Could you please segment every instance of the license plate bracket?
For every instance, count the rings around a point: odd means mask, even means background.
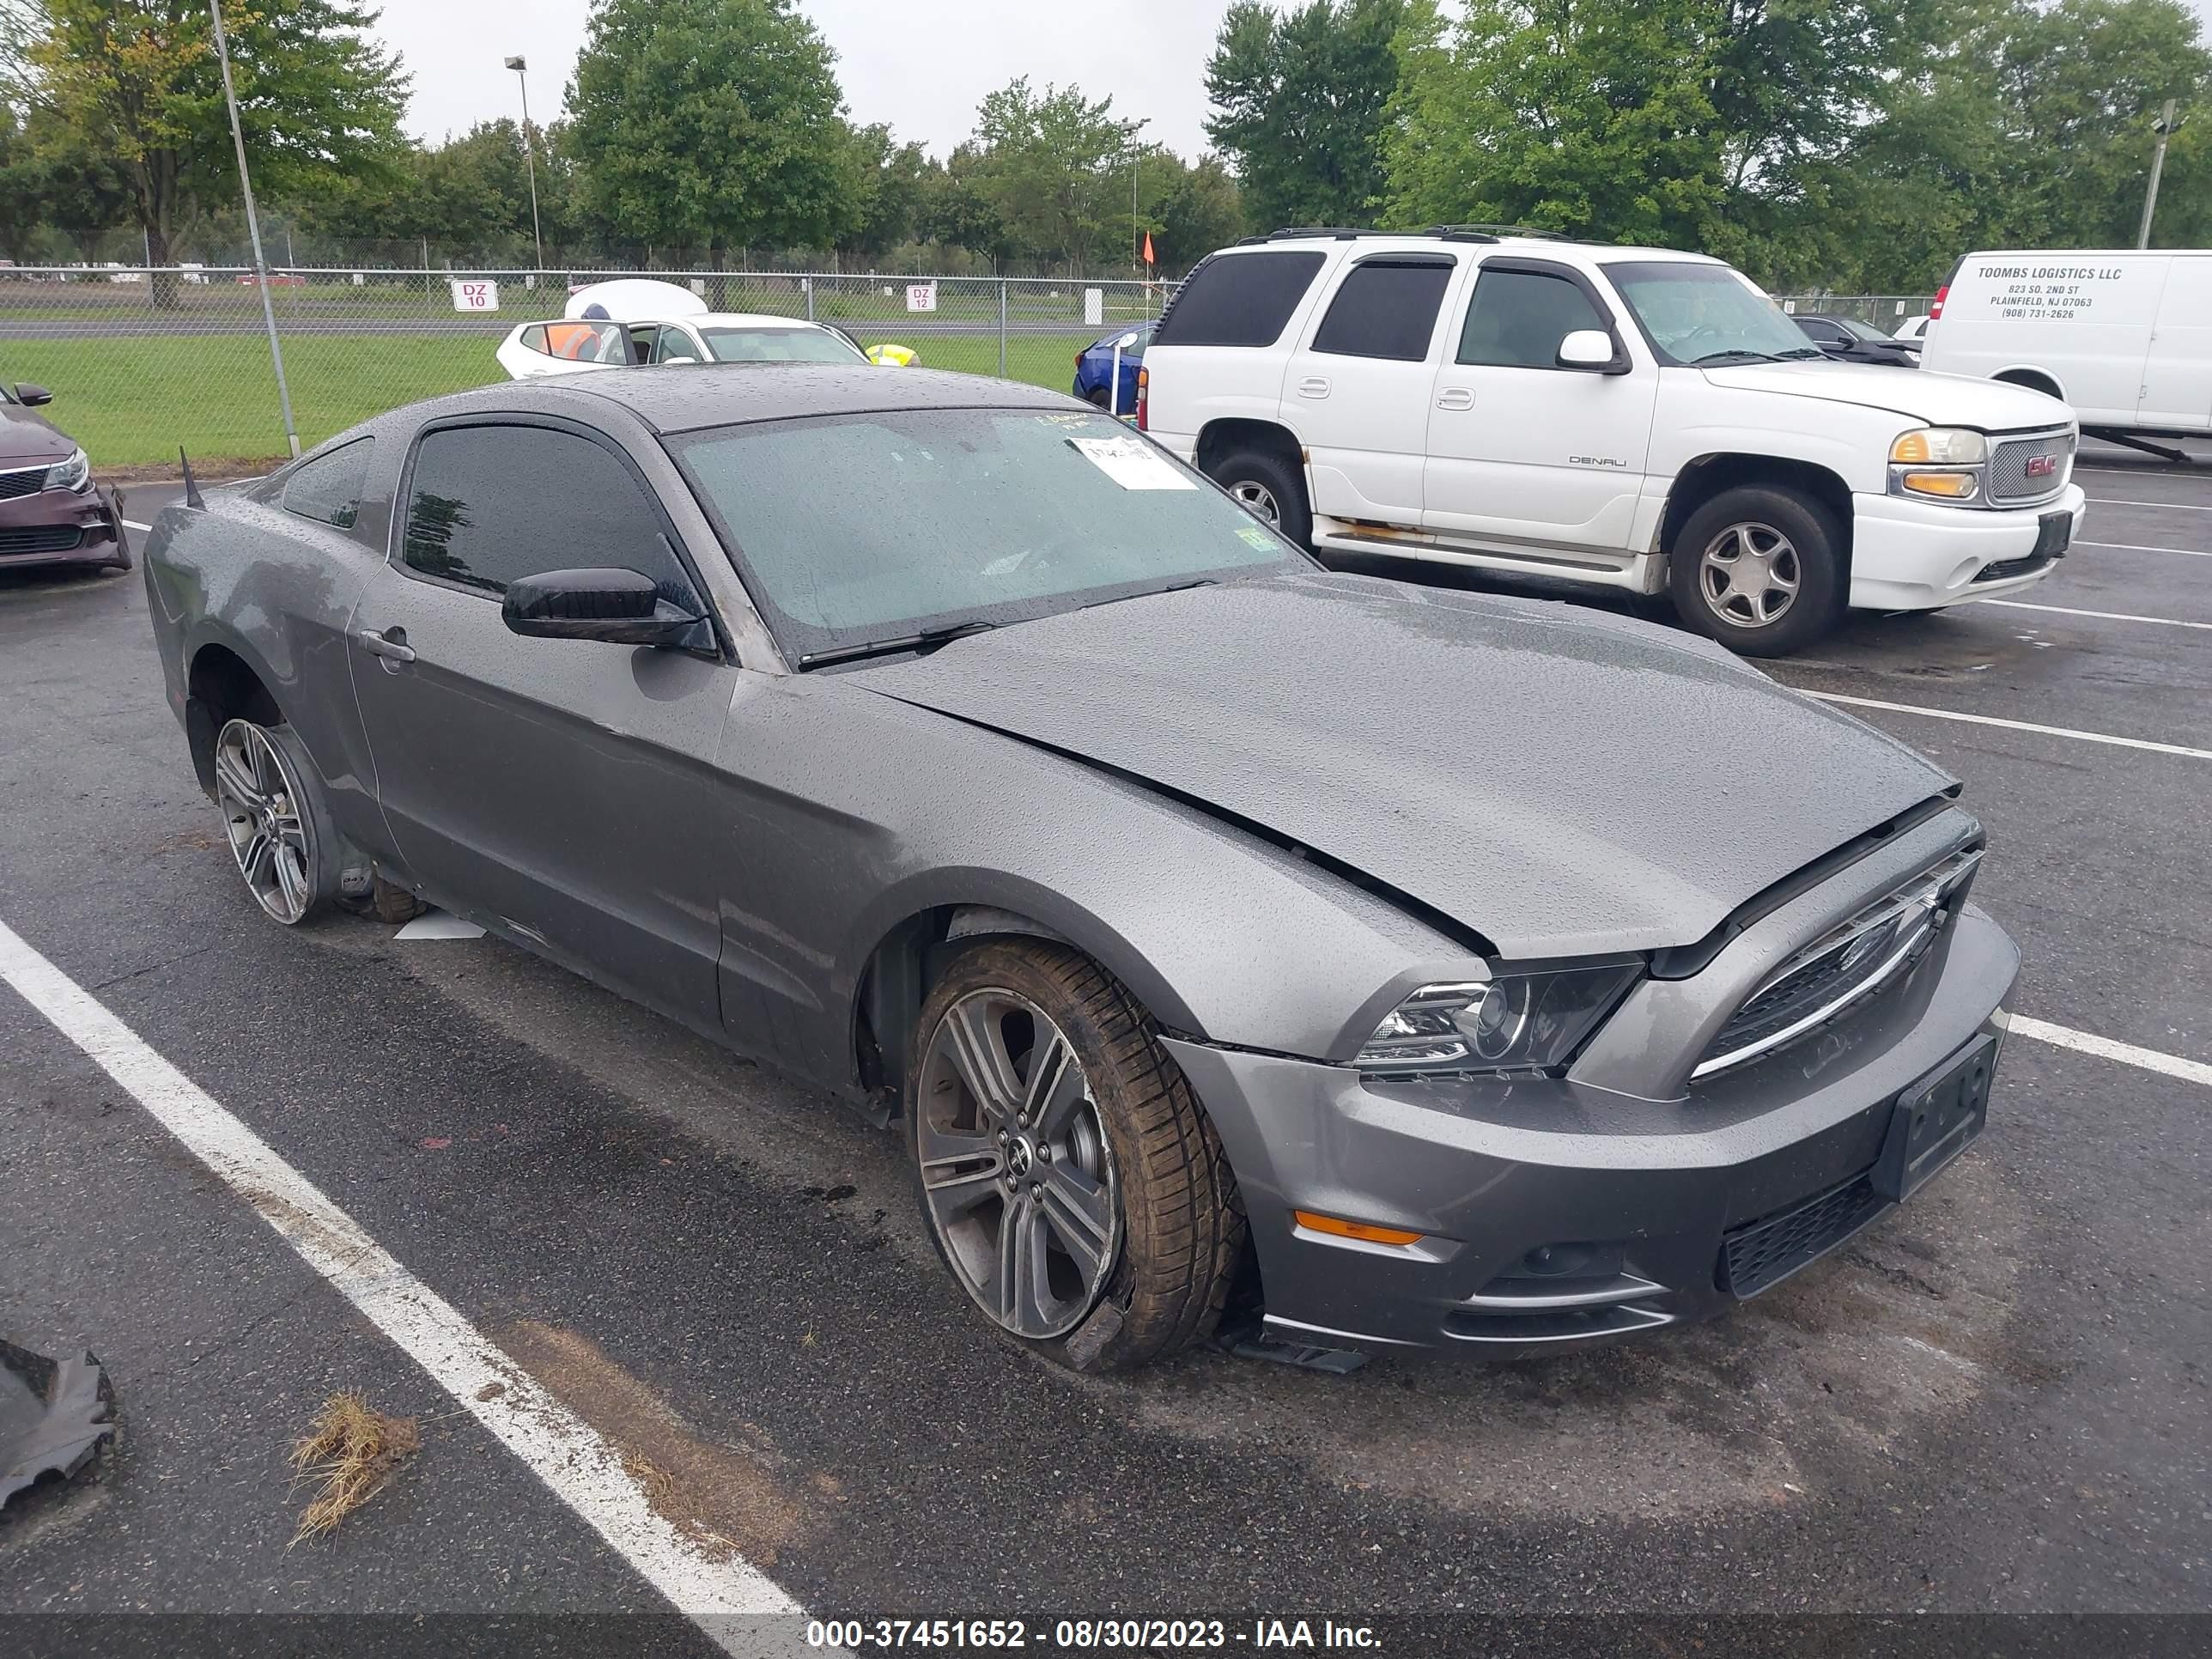
[[[2064,556],[2070,545],[2073,516],[2069,512],[2043,514],[2039,520],[2039,535],[2031,557],[2056,559]]]
[[[1896,1202],[1909,1197],[1976,1139],[1984,1127],[1998,1045],[1996,1036],[1984,1033],[1931,1073],[1902,1092],[1894,1105],[1882,1151],[1869,1177],[1877,1193]]]

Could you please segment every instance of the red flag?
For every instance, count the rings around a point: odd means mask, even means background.
[[[1143,262],[1148,266],[1156,263],[1152,240],[1148,228],[1144,238],[1142,254]]]

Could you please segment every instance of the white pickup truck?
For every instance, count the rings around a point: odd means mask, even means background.
[[[1279,232],[1211,255],[1182,285],[1160,323],[1139,378],[1139,424],[1322,556],[1364,554],[1559,577],[1671,598],[1686,623],[1747,654],[1780,655],[1818,638],[1850,607],[1920,611],[2017,592],[2049,574],[2078,532],[2084,495],[2069,480],[2079,428],[2066,404],[2021,386],[1828,361],[1745,276],[1705,256],[1446,228],[1416,235],[1328,230]]]

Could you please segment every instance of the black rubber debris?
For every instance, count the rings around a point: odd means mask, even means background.
[[[51,1472],[64,1480],[75,1475],[114,1432],[112,1389],[102,1369],[92,1353],[56,1360],[0,1340],[0,1505]]]

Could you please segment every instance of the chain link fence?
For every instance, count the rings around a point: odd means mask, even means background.
[[[270,271],[268,290],[302,447],[399,404],[503,380],[494,351],[516,325],[561,317],[573,286],[640,274],[687,287],[712,311],[802,317],[842,328],[865,347],[891,342],[914,349],[919,364],[1069,388],[1078,354],[1091,343],[1159,314],[1169,285],[1130,281],[741,271],[288,269]],[[50,416],[86,448],[97,470],[172,466],[180,446],[209,468],[258,468],[287,453],[259,286],[249,269],[187,265],[169,268],[0,268],[0,379],[44,385],[55,393]]]
[[[889,342],[911,348],[922,365],[1069,388],[1083,348],[1159,314],[1172,285],[1127,280],[629,269],[276,269],[268,283],[300,439],[307,447],[366,417],[422,398],[491,383],[504,377],[493,353],[516,325],[561,316],[573,286],[644,274],[689,288],[710,310],[806,318],[844,329],[865,347]],[[165,268],[0,268],[0,379],[44,385],[56,394],[51,415],[105,471],[172,466],[180,446],[213,470],[255,470],[287,453],[259,289],[250,269],[186,265]],[[1853,317],[1887,331],[1928,309],[1928,295],[1778,295],[1786,310]]]

